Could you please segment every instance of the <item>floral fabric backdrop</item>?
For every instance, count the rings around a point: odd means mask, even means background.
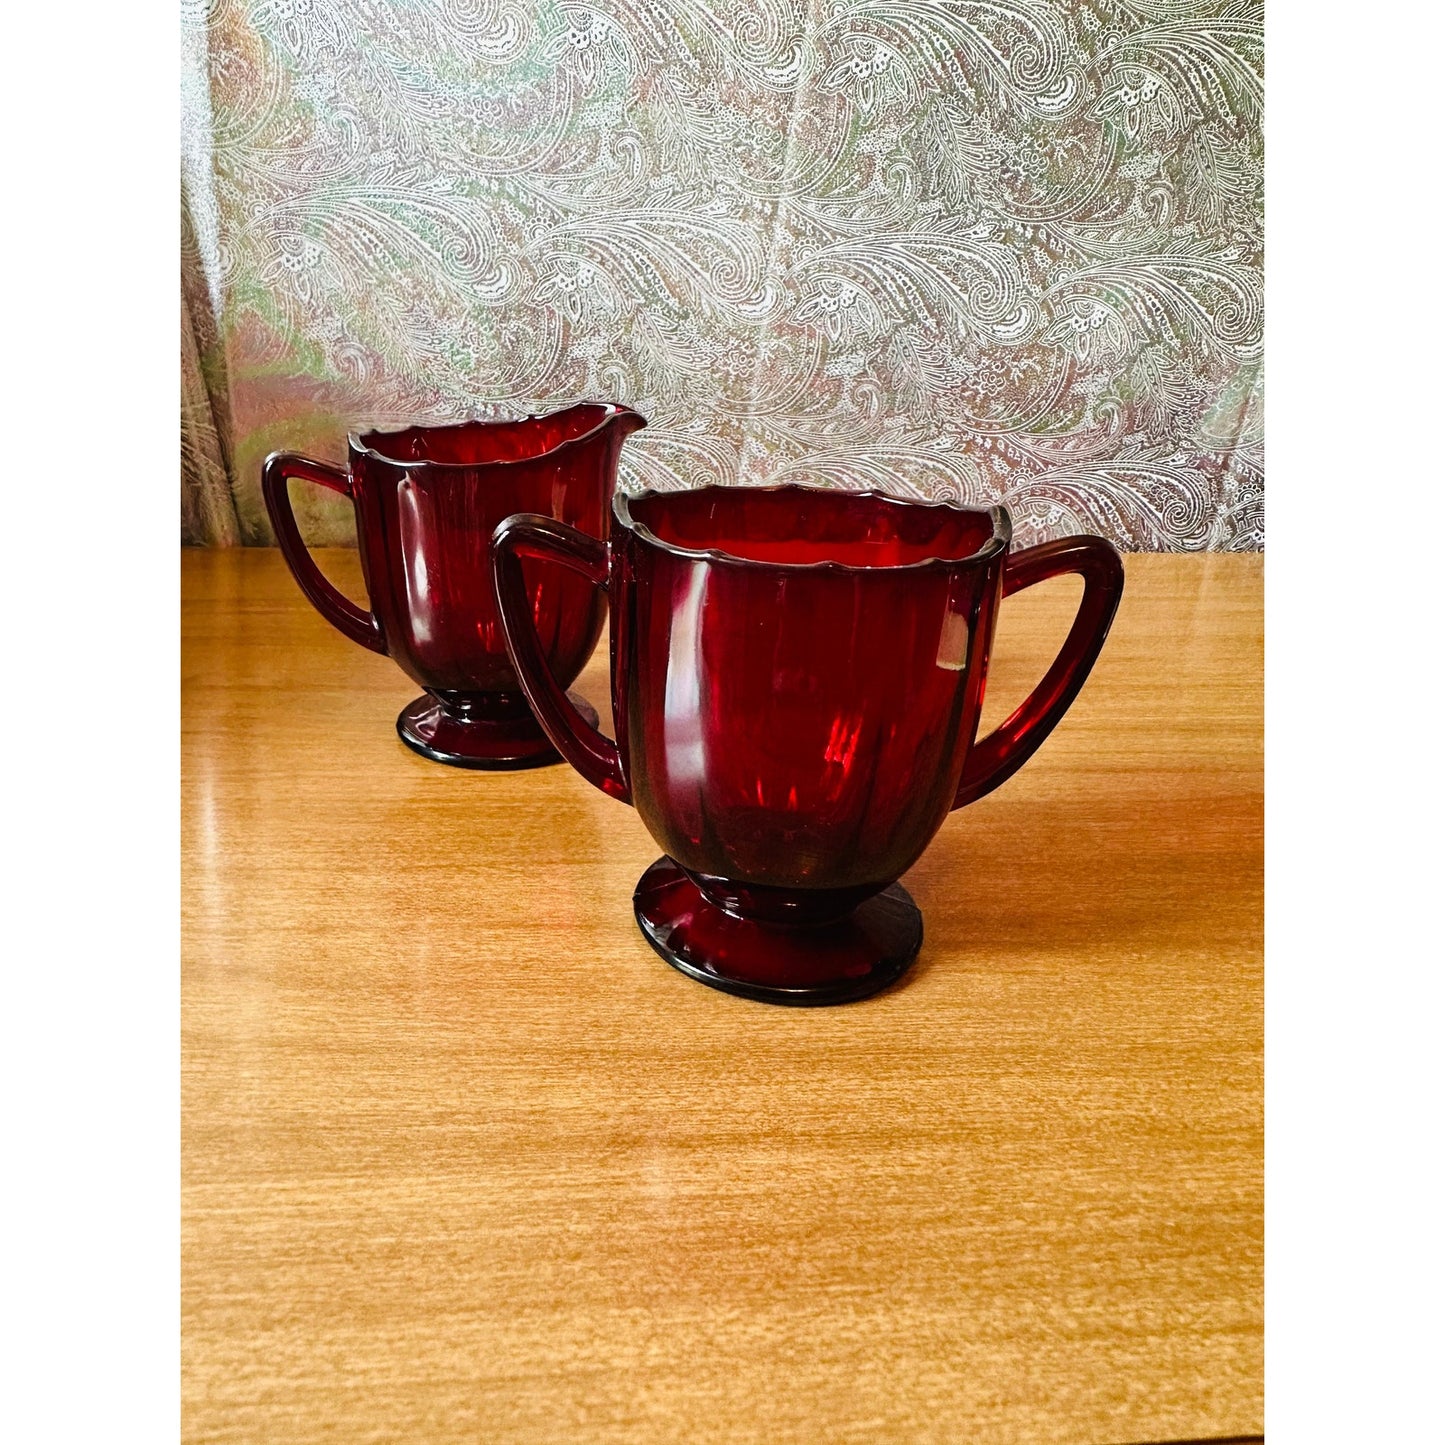
[[[624,486],[803,481],[1009,504],[1021,542],[1087,529],[1136,550],[1262,547],[1262,5],[1253,0],[641,0],[185,0],[183,11],[182,260],[182,536],[193,543],[270,542],[259,490],[260,459],[279,446],[340,459],[348,424],[538,410],[583,396],[628,401],[650,419],[624,451]],[[312,542],[354,541],[348,502],[298,486],[295,499]]]

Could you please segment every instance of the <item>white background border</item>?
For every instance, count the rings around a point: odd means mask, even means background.
[[[1442,638],[1441,463],[1441,30],[1438,7],[1270,2],[1267,31],[1266,890],[1266,1436],[1272,1445],[1440,1439],[1441,1297],[1442,994],[1440,792]]]
[[[169,1440],[179,1438],[179,692],[177,503],[179,350],[178,13],[167,5],[10,5],[5,14],[3,259],[3,457],[0,583],[5,619],[3,756],[0,1056],[4,1115],[4,1389],[0,1391],[0,1435],[11,1442]]]

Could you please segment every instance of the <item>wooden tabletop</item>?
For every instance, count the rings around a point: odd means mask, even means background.
[[[311,611],[272,550],[187,551],[183,557],[183,1416],[186,1441],[486,1442],[814,1445],[848,1442],[1088,1444],[1248,1435],[1262,1431],[1262,559],[1250,556],[1132,556],[1115,630],[1080,700],[1033,761],[998,792],[951,818],[906,883],[925,915],[924,951],[905,985],[870,1001],[837,1009],[786,1010],[717,993],[670,970],[639,936],[629,905],[635,880],[659,852],[635,815],[562,766],[523,773],[469,773],[422,760],[397,741],[393,718],[417,691],[391,662],[350,644]],[[1063,638],[1078,584],[1058,581],[1005,603],[985,725],[1019,701]],[[360,597],[355,554],[330,552],[322,566]],[[605,645],[580,687],[606,713]]]

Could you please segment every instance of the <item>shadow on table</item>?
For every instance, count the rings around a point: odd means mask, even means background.
[[[1035,956],[1054,952],[1127,953],[1228,946],[1244,949],[1257,945],[1262,923],[1262,817],[1252,796],[1168,799],[1142,811],[1137,800],[1096,798],[1071,804],[1039,799],[1005,800],[951,820],[904,881],[925,915],[925,945],[915,977],[925,970],[929,953],[1024,952]]]

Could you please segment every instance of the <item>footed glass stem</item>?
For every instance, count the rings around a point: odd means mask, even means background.
[[[397,718],[397,731],[402,741],[412,750],[433,761],[479,770],[512,770],[551,765],[562,761],[520,693],[438,697],[427,693],[411,702]],[[569,701],[596,727],[598,713],[579,694],[568,692]]]
[[[793,1006],[818,1006],[861,1000],[891,985],[907,971],[921,949],[922,916],[905,888],[896,883],[865,898],[850,911],[822,922],[769,922],[730,911],[712,901],[673,859],[663,856],[644,873],[633,895],[634,913],[647,942],[674,968],[709,986],[750,999]]]

